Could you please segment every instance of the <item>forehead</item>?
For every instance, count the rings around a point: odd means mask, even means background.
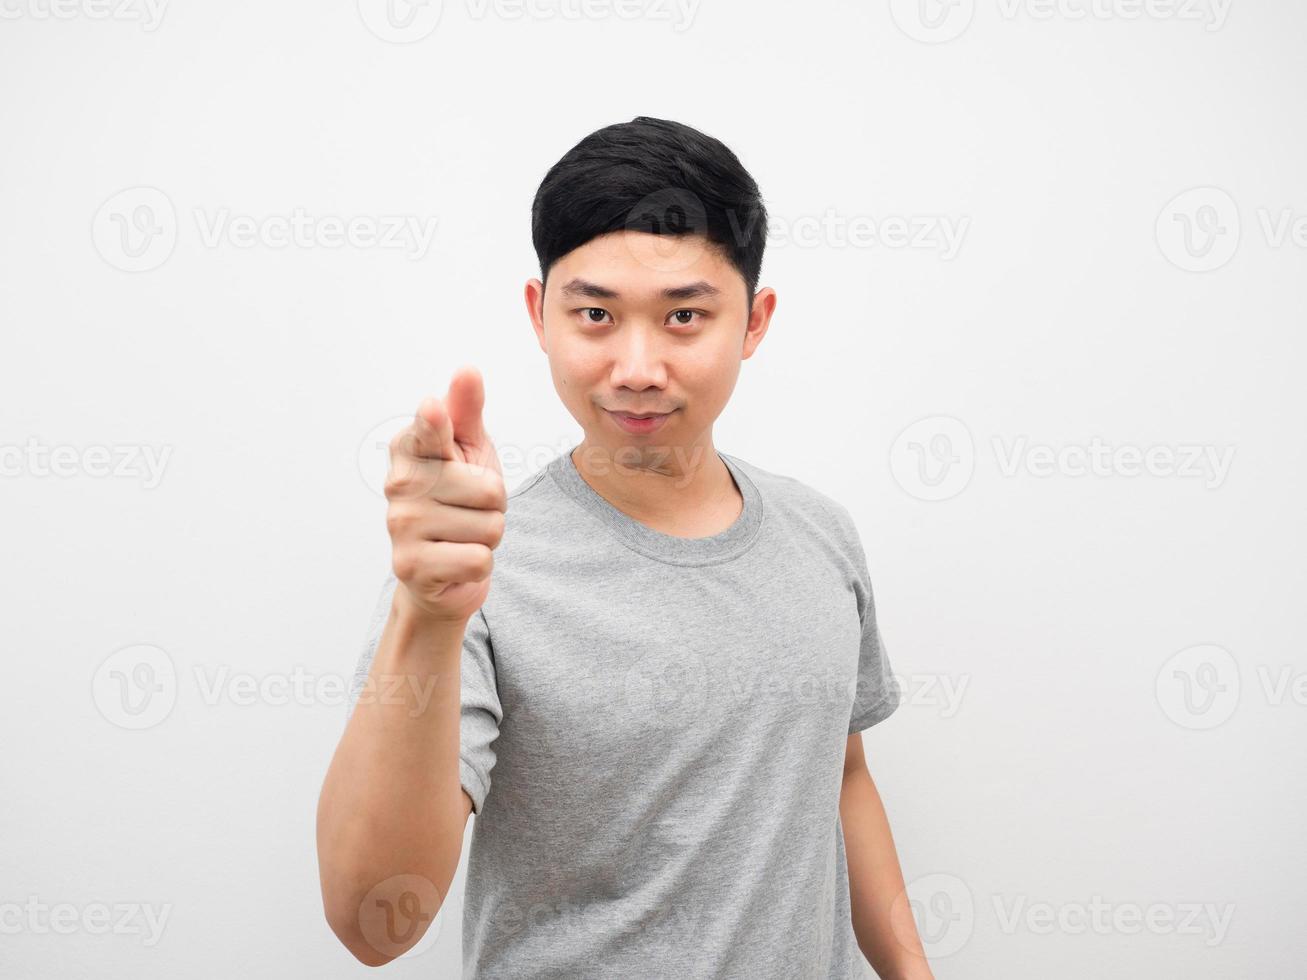
[[[561,257],[550,270],[548,290],[563,299],[591,298],[627,301],[648,301],[666,299],[729,299],[738,291],[743,279],[717,246],[702,235],[672,236],[636,231],[617,231],[595,238]]]

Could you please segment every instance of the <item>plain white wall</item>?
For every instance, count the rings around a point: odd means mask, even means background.
[[[1303,323],[1307,302],[1307,152],[1301,109],[1307,12],[1299,5],[1197,0],[835,2],[458,0],[411,9],[378,4],[5,0],[0,5],[0,324],[0,529],[3,533],[5,691],[0,719],[0,973],[6,976],[363,977],[321,918],[314,843],[315,798],[346,713],[341,696],[388,560],[377,435],[468,361],[486,376],[488,427],[503,451],[543,462],[581,435],[557,400],[522,306],[521,285],[534,274],[529,202],[547,167],[591,129],[646,113],[686,121],[726,141],[759,181],[775,221],[763,279],[780,293],[775,321],[717,428],[718,447],[826,491],[851,508],[867,546],[884,638],[909,702],[865,740],[938,979],[1290,976],[1306,956],[1303,750],[1307,687],[1303,639]],[[445,978],[459,971],[462,874],[437,931],[389,975]],[[273,241],[298,208],[307,223],[301,245]],[[358,237],[405,221],[395,248]],[[535,467],[512,459],[510,486]]]

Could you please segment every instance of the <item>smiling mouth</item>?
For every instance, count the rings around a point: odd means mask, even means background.
[[[605,410],[618,428],[631,435],[642,436],[661,430],[669,416],[675,411],[664,413],[649,413],[639,414]]]

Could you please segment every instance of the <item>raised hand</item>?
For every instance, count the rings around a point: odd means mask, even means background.
[[[483,604],[489,592],[494,549],[504,535],[507,497],[499,458],[483,423],[484,391],[482,378],[476,368],[464,367],[454,373],[444,401],[428,396],[419,406],[413,423],[395,436],[390,445],[391,464],[384,491],[388,500],[387,525],[392,541],[392,567],[403,588],[396,591],[395,603],[406,603],[409,611],[427,619],[465,623]]]

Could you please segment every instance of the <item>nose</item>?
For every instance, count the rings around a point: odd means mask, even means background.
[[[631,324],[618,333],[614,340],[616,348],[609,382],[615,387],[622,387],[638,392],[653,388],[665,388],[667,382],[666,369],[660,343],[646,326],[639,324]]]

